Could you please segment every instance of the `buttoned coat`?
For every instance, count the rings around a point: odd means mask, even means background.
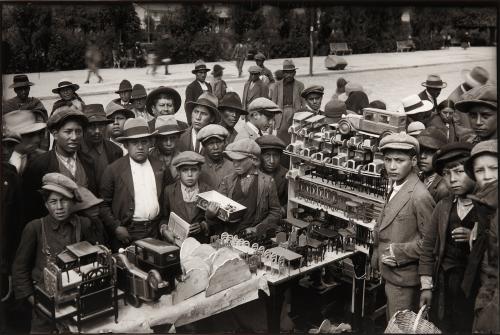
[[[180,152],[187,151],[195,151],[192,140],[192,135],[193,127],[192,125],[187,128],[187,130],[182,133],[177,144],[177,147]],[[201,151],[197,153],[199,153],[203,155],[205,151],[201,143],[200,144]]]
[[[301,97],[301,93],[304,89],[304,84],[301,82],[295,79],[293,89],[293,112],[280,113],[275,116],[275,129],[277,129],[278,135],[276,135],[282,139],[285,138],[288,131],[289,126],[291,126],[293,118],[293,114],[301,109],[305,106],[305,100]],[[272,92],[271,100],[279,106],[283,112],[283,80],[276,81],[276,82]]]
[[[132,220],[135,209],[134,191],[134,187],[130,162],[130,156],[126,155],[108,166],[104,172],[100,189],[102,199],[104,200],[101,211],[103,222],[109,232],[114,232],[118,226],[128,226]],[[161,169],[162,162],[155,159],[149,158],[155,177],[158,200],[160,207],[160,218],[161,216],[161,206],[165,180],[165,169]]]
[[[195,80],[189,84],[186,88],[185,95],[185,106],[184,106],[186,114],[187,122],[190,126],[191,124],[191,117],[194,106],[192,104],[188,104],[188,102],[196,102],[198,98],[203,92],[203,90],[198,81],[199,80]],[[207,86],[209,92],[213,93],[212,87],[209,82],[204,82]]]
[[[238,141],[239,140],[248,138],[254,140],[261,136],[248,126],[247,122],[245,122],[245,123],[239,131],[234,140],[234,142]]]
[[[250,90],[251,81],[250,80],[245,83],[243,93],[242,99],[243,109],[247,110],[250,103],[257,98],[262,97],[269,98],[269,89],[268,85],[264,83],[261,79],[260,79],[255,82],[253,87]]]
[[[374,249],[373,260],[377,262],[382,276],[387,281],[394,285],[405,287],[418,286],[420,282],[418,271],[418,265],[423,235],[430,223],[435,203],[425,186],[415,173],[411,173],[406,182],[395,196],[385,204],[374,228]],[[382,263],[381,254],[387,254],[390,243],[392,245],[397,265],[396,267],[390,267]]]

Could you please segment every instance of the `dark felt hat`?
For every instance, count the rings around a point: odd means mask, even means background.
[[[439,129],[435,127],[428,127],[420,132],[417,138],[422,152],[422,148],[427,148],[437,150],[441,148],[446,145],[448,141],[445,133]]]
[[[23,74],[19,75],[15,75],[13,78],[13,83],[8,87],[11,88],[16,88],[23,87],[32,86],[35,84],[31,82],[30,82],[27,75]]]
[[[132,87],[131,82],[125,79],[121,81],[119,85],[119,89],[114,93],[120,94],[119,93],[128,91],[132,91]]]
[[[146,90],[143,85],[139,84],[135,84],[133,87],[132,92],[130,99],[131,100],[139,99],[148,97],[147,96],[147,94]]]
[[[279,138],[277,136],[271,135],[265,135],[257,138],[255,141],[260,147],[262,151],[266,150],[267,149],[273,149],[277,150],[282,151],[284,150],[286,146],[284,142]]]
[[[88,105],[84,105],[83,110],[84,115],[87,117],[89,123],[112,123],[113,121],[107,118],[104,109],[103,105],[99,104],[86,104]]]
[[[156,97],[162,94],[166,95],[167,96],[173,100],[175,110],[175,114],[178,111],[181,105],[181,97],[177,90],[173,89],[174,88],[161,86],[150,92],[147,96],[146,103],[146,111],[150,114],[154,116],[154,114],[152,110],[152,106],[154,101]]]
[[[241,100],[239,96],[236,92],[227,92],[223,97],[219,103],[218,107],[219,111],[223,111],[224,109],[228,109],[235,110],[243,115],[245,115],[249,113],[245,110],[243,108]]]
[[[78,84],[75,84],[68,80],[64,79],[58,83],[58,87],[53,89],[52,90],[53,93],[59,94],[59,91],[64,88],[70,87],[74,90],[72,91],[76,91],[80,88]]]
[[[446,145],[439,149],[433,157],[433,167],[436,172],[440,175],[442,175],[445,164],[454,161],[461,159],[468,158],[470,155],[473,144],[469,143],[461,142],[455,142]]]

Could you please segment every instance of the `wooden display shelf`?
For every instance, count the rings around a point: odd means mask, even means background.
[[[321,204],[312,204],[302,199],[295,197],[291,197],[293,198],[289,198],[289,201],[308,207],[318,209],[324,210],[325,211],[331,215],[335,216],[344,220],[351,221],[358,225],[365,227],[371,230],[373,230],[375,225],[375,221],[373,219],[370,223],[366,223],[360,220],[352,218],[348,218],[343,211],[335,210],[333,210],[330,208]]]

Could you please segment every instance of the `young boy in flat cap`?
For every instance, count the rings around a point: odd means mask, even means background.
[[[472,145],[468,143],[457,143],[444,145],[435,155],[434,162],[434,169],[444,180],[451,192],[449,196],[438,202],[433,212],[431,222],[422,242],[422,251],[419,263],[419,272],[421,277],[428,277],[422,281],[434,282],[435,287],[434,291],[429,289],[421,292],[421,303],[430,306],[432,297],[432,312],[438,327],[445,332],[463,332],[470,333],[472,329],[474,300],[475,295],[466,297],[461,287],[470,252],[470,239],[471,233],[478,219],[476,209],[471,199],[467,197],[474,191],[475,183],[465,172],[464,163],[470,156]]]
[[[445,135],[439,128],[430,127],[423,130],[417,137],[420,148],[420,153],[418,159],[418,167],[420,171],[420,176],[434,200],[437,204],[442,199],[447,197],[449,194],[449,190],[445,182],[438,173],[437,174],[433,166],[433,158],[438,150],[447,144],[447,140]]]
[[[258,167],[261,152],[260,148],[254,140],[248,139],[243,139],[229,144],[224,152],[233,162],[234,172],[224,178],[219,186],[218,191],[222,194],[241,204],[247,208],[243,217],[239,222],[230,224],[220,223],[216,217],[218,205],[211,202],[206,212],[206,216],[215,231],[226,231],[232,234],[265,234],[268,229],[275,228],[281,217],[280,210],[280,206],[275,184],[272,177],[260,171]]]
[[[301,92],[301,96],[305,101],[305,105],[303,111],[307,111],[320,115],[325,114],[320,110],[324,93],[324,87],[319,85],[313,85],[306,88]]]
[[[281,113],[281,111],[275,103],[268,99],[260,97],[252,101],[248,107],[248,121],[243,126],[234,140],[237,141],[243,139],[250,139],[254,140],[264,134],[262,133],[269,130],[276,114]]]
[[[75,243],[85,240],[89,222],[86,218],[73,215],[71,211],[75,201],[79,200],[77,191],[78,185],[71,179],[59,173],[47,173],[42,179],[41,194],[48,212],[47,215],[29,222],[23,231],[21,241],[15,257],[13,268],[13,286],[16,299],[26,299],[33,305],[34,284],[43,285],[43,270],[48,261],[55,261],[58,254],[64,250],[66,246]],[[48,333],[53,330],[50,322],[36,310],[34,310],[31,325],[31,333]]]
[[[212,190],[210,186],[200,180],[201,168],[205,161],[204,157],[197,153],[192,151],[184,151],[175,157],[171,164],[177,169],[179,177],[174,184],[166,186],[164,192],[164,200],[162,204],[165,218],[167,222],[171,213],[175,213],[181,218],[190,224],[189,235],[195,238],[202,243],[208,242],[208,227],[204,221],[205,219],[204,212],[196,204],[196,199],[198,194]],[[167,225],[165,224],[160,227],[161,234],[166,237],[170,242],[174,243],[172,232],[168,231]]]
[[[112,121],[107,128],[107,135],[109,136],[109,140],[121,148],[123,155],[126,155],[128,151],[125,148],[122,143],[116,141],[116,138],[121,137],[123,133],[123,129],[125,122],[128,118],[134,118],[135,116],[133,112],[114,102],[110,102],[106,107],[105,111],[106,115],[106,118]]]
[[[372,268],[380,271],[385,283],[385,290],[387,298],[387,320],[391,318],[396,311],[408,309],[418,311],[420,287],[420,279],[418,274],[419,244],[430,221],[435,202],[414,171],[417,164],[417,158],[419,151],[419,145],[416,139],[405,133],[387,135],[380,142],[380,149],[384,155],[384,162],[388,177],[393,184],[388,199],[374,228],[374,248],[372,258]],[[424,282],[421,289],[428,289]]]
[[[204,151],[205,164],[202,165],[201,170],[201,179],[209,185],[213,189],[217,189],[223,178],[233,172],[233,165],[231,161],[225,157],[223,153],[226,146],[226,140],[229,134],[225,127],[218,125],[211,124],[201,129],[197,136],[198,140],[203,145]]]

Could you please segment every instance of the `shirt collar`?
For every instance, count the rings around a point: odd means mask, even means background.
[[[257,134],[259,134],[259,129],[254,125],[250,122],[248,122],[246,123],[249,128]]]
[[[129,156],[129,158],[131,166],[133,166],[141,168],[145,167],[150,166],[150,164],[149,159],[145,159],[147,160],[143,163],[139,163],[134,160]]]
[[[395,184],[397,183],[393,183],[393,192],[398,192],[407,182],[407,180],[405,180],[402,184],[398,185]]]
[[[61,226],[62,225],[70,223],[74,228],[76,225],[76,224],[74,216],[70,216],[67,220],[62,222],[60,221],[55,220],[51,215],[47,215],[46,218],[49,223],[52,230],[57,231]]]
[[[428,91],[426,89],[426,93],[431,102],[434,102],[434,99]]]
[[[54,150],[56,154],[56,157],[62,161],[67,163],[68,162],[72,160],[77,160],[77,152],[75,152],[72,156],[66,157],[59,154],[57,149],[55,146]]]

